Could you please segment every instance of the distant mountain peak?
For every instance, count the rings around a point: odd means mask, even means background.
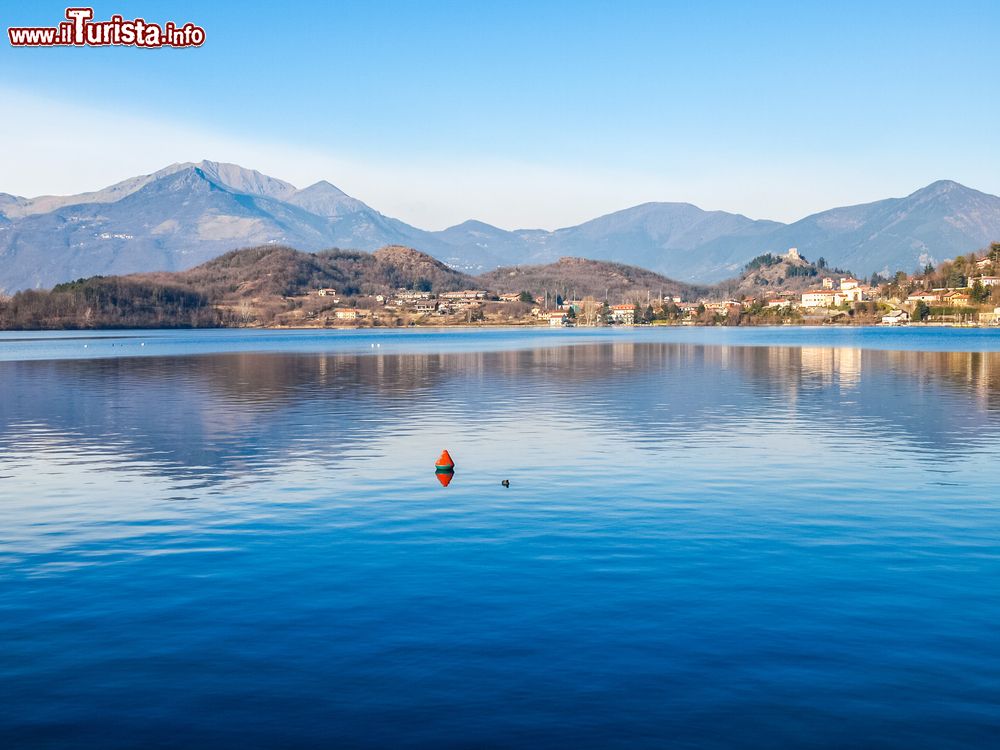
[[[470,219],[448,228],[448,229],[453,230],[489,231],[493,231],[498,230],[498,228],[480,220],[474,219]]]
[[[320,180],[298,191],[300,194],[308,192],[316,192],[331,193],[344,196],[348,195],[344,191],[326,180]]]
[[[350,196],[331,183],[325,180],[321,180],[301,190],[297,191],[285,199],[290,203],[322,217],[336,219],[341,218],[349,214],[368,214],[372,216],[378,216],[377,212],[361,201]]]
[[[979,191],[952,180],[942,179],[932,183],[911,193],[907,198],[912,199],[928,198],[953,194],[975,196],[987,196],[988,194]]]
[[[288,182],[266,175],[256,170],[246,168],[230,163],[203,160],[193,166],[200,170],[210,179],[231,188],[237,192],[253,195],[260,195],[285,201],[297,192],[297,188]]]

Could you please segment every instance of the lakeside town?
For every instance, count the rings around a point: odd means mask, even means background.
[[[337,250],[307,253],[284,247],[258,247],[232,251],[188,271],[86,278],[60,284],[50,290],[25,290],[0,300],[0,330],[211,327],[294,328],[458,326],[546,326],[554,328],[608,326],[901,325],[990,326],[1000,325],[1000,242],[984,251],[926,266],[912,273],[879,274],[860,279],[848,270],[830,267],[821,256],[812,262],[794,247],[781,254],[763,253],[735,270],[738,275],[710,287],[684,283],[635,266],[569,257],[547,265],[505,267],[476,277],[467,275],[411,247],[388,246],[372,253]]]
[[[866,280],[826,268],[822,260],[812,265],[794,247],[781,255],[763,255],[748,264],[737,294],[720,299],[716,293],[685,300],[683,295],[658,295],[649,290],[619,293],[619,299],[567,296],[553,290],[540,295],[527,291],[499,293],[482,288],[434,293],[428,289],[398,289],[391,293],[347,297],[331,287],[310,292],[318,304],[303,306],[303,324],[344,326],[494,324],[545,325],[552,327],[664,325],[859,324],[892,326],[918,324],[973,326],[1000,325],[1000,243],[994,243],[985,255],[971,254],[934,266],[928,264],[921,272],[910,275],[900,271],[888,279],[876,274]],[[807,282],[803,288],[787,289],[752,271],[763,268],[778,268],[780,272]]]

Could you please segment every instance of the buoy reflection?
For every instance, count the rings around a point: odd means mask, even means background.
[[[450,483],[454,476],[454,472],[450,471],[443,472],[436,472],[435,474],[438,480],[442,486],[447,487]]]

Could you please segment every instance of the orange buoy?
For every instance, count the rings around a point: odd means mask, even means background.
[[[435,464],[436,471],[453,471],[455,464],[447,450],[443,450]]]
[[[455,474],[451,471],[444,471],[442,472],[436,472],[436,476],[439,481],[443,487],[447,487],[450,483]]]

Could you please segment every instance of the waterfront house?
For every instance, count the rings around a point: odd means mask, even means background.
[[[922,302],[926,303],[939,302],[941,301],[941,293],[936,291],[921,291],[913,293],[908,296],[906,302],[911,303]]]
[[[619,305],[614,305],[610,308],[612,322],[628,325],[633,325],[635,322],[635,306],[630,304],[623,304]]]
[[[441,299],[446,299],[452,301],[461,301],[484,300],[489,296],[487,290],[461,290],[463,291],[445,292],[439,295]]]
[[[981,324],[994,325],[1000,325],[1000,307],[996,307],[992,312],[987,312],[979,313],[978,319]]]
[[[339,320],[352,321],[367,318],[371,315],[369,310],[354,308],[339,308],[334,310],[335,317]]]
[[[419,300],[412,303],[412,308],[415,312],[422,313],[428,313],[433,312],[438,309],[438,300],[428,299],[426,300]]]
[[[706,310],[715,313],[722,315],[727,315],[732,309],[741,309],[741,303],[731,300],[727,300],[725,301],[721,301],[703,302]]]
[[[881,323],[888,325],[897,325],[909,322],[910,316],[905,310],[895,310],[882,316]]]
[[[402,303],[411,302],[417,300],[422,300],[431,299],[434,295],[429,291],[413,290],[399,289],[396,294],[396,299]]]
[[[802,307],[809,308],[821,308],[834,306],[837,302],[836,300],[838,293],[833,290],[824,290],[812,290],[803,292],[801,300]]]
[[[553,311],[548,313],[548,321],[550,326],[555,327],[564,326],[568,324],[568,314],[564,311]]]

